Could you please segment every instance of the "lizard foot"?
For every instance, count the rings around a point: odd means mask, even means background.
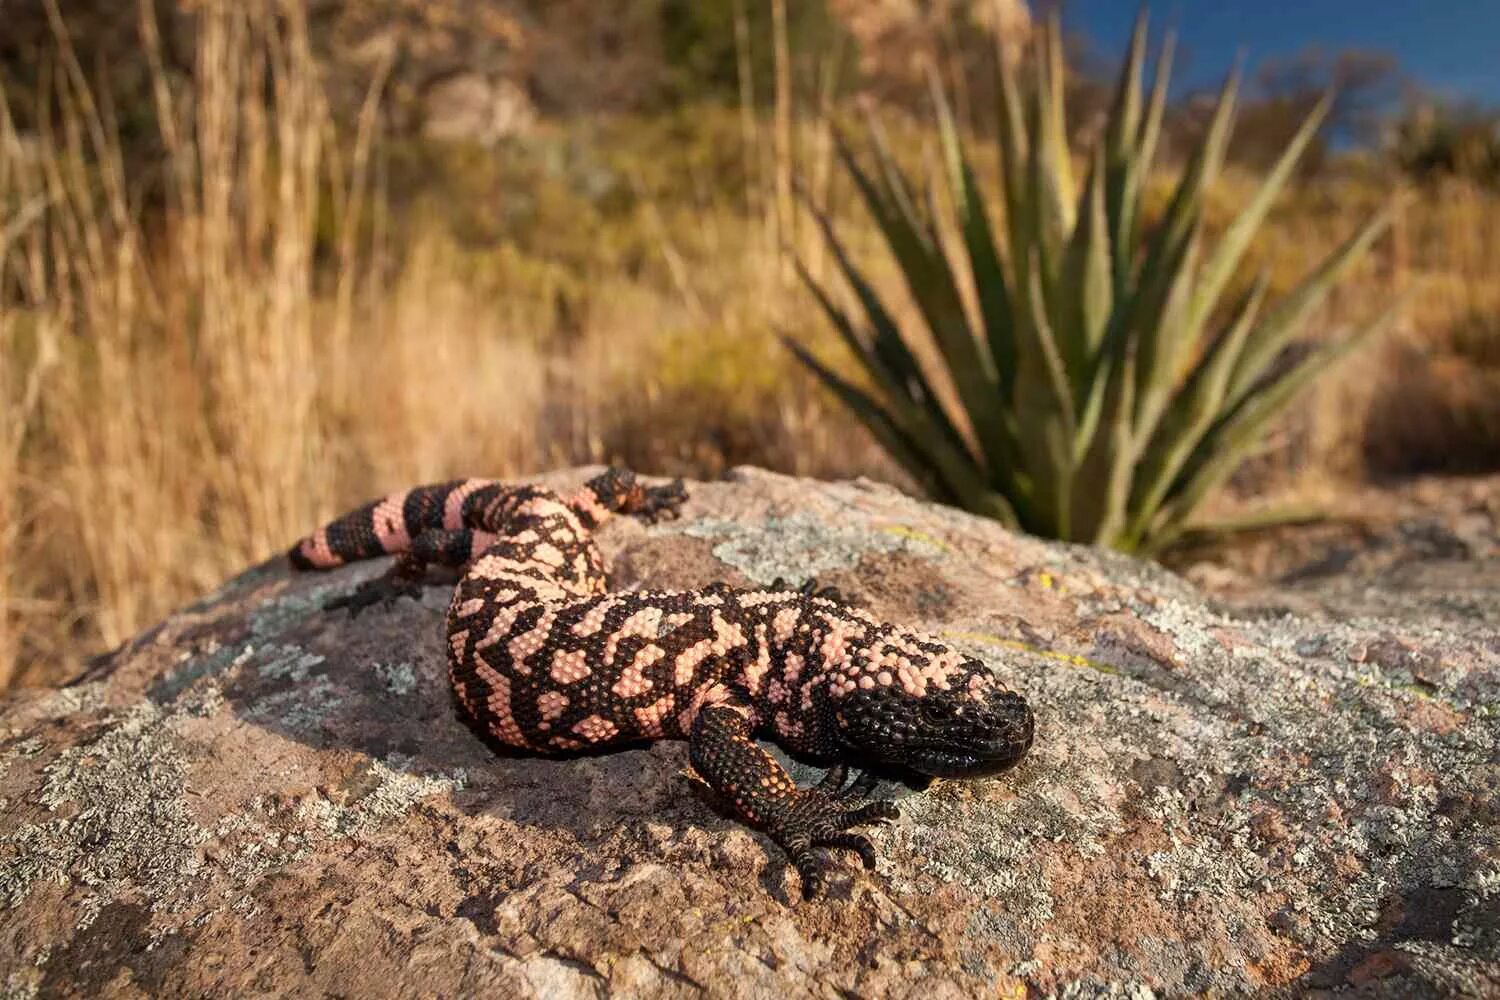
[[[689,498],[683,480],[678,479],[666,485],[642,489],[640,498],[628,508],[628,513],[638,516],[651,525],[663,520],[674,519],[680,515],[680,507]]]
[[[416,580],[398,576],[384,575],[364,582],[352,591],[329,600],[323,606],[324,610],[330,612],[340,609],[347,609],[351,617],[357,617],[363,610],[376,604],[390,606],[402,597],[421,598],[422,584]]]
[[[866,835],[851,831],[851,827],[896,820],[900,812],[894,802],[882,800],[858,804],[857,798],[866,788],[867,775],[859,778],[847,789],[842,788],[847,772],[842,765],[831,770],[820,785],[814,788],[800,789],[769,832],[787,853],[801,879],[804,898],[813,899],[823,891],[826,874],[817,848],[831,848],[855,851],[866,870],[872,870],[876,864],[876,851]]]
[[[815,578],[810,578],[799,586],[793,585],[784,578],[778,577],[772,583],[768,589],[772,591],[796,591],[807,597],[814,598],[823,598],[842,604],[848,604],[840,589],[830,586],[820,586]]]

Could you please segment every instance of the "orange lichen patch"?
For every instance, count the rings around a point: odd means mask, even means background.
[[[1169,670],[1179,669],[1181,654],[1171,636],[1132,616],[1121,614],[1111,614],[1083,623],[1080,629],[1081,645],[1091,643],[1099,648],[1136,656]],[[1110,660],[1117,661],[1119,656],[1111,656]]]
[[[1457,711],[1438,701],[1431,699],[1419,698],[1405,708],[1402,714],[1402,721],[1417,729],[1424,730],[1440,736],[1447,736],[1463,725],[1463,717]]]
[[[668,694],[646,707],[636,709],[634,713],[640,734],[649,738],[659,738],[665,735],[664,721],[671,716],[675,706],[675,695]]]
[[[1151,875],[1151,857],[1174,849],[1173,838],[1155,821],[1140,821],[1107,842],[1097,854],[1083,855],[1073,851],[1044,849],[1040,862],[1054,907],[1043,946],[1033,956],[1061,980],[1079,972],[1101,948],[1110,947],[1138,961],[1150,960],[1145,949],[1181,941],[1236,940],[1240,953],[1255,955],[1268,987],[1286,985],[1304,966],[1304,955],[1291,941],[1270,931],[1265,922],[1265,900],[1238,899],[1208,892],[1167,906],[1160,898],[1162,884]]]
[[[572,731],[592,743],[598,743],[606,741],[614,737],[619,731],[617,726],[609,720],[597,715],[591,715],[572,726]]]

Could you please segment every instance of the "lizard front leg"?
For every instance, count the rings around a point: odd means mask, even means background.
[[[822,889],[824,877],[815,848],[824,847],[855,850],[867,870],[876,866],[876,851],[866,836],[850,831],[850,827],[898,817],[896,804],[883,800],[860,805],[837,793],[834,782],[815,788],[798,788],[786,770],[753,740],[749,708],[731,703],[706,706],[697,716],[690,737],[690,758],[695,769],[707,783],[727,799],[741,818],[766,832],[785,851],[801,878],[805,898],[815,897]]]

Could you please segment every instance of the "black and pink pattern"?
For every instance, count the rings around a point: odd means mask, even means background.
[[[542,753],[562,753],[657,739],[687,739],[694,767],[747,821],[766,830],[790,855],[812,895],[822,880],[813,847],[852,848],[871,866],[875,855],[867,839],[847,827],[895,815],[891,803],[857,804],[843,786],[846,765],[887,765],[941,777],[990,774],[1015,764],[1031,745],[1034,722],[1024,699],[1006,689],[984,665],[931,636],[898,627],[812,589],[736,590],[720,583],[700,591],[608,593],[602,558],[590,532],[617,511],[647,517],[672,516],[687,497],[680,484],[646,489],[626,470],[610,470],[567,499],[542,488],[465,479],[385,497],[339,519],[294,547],[289,558],[300,569],[325,569],[386,553],[400,556],[389,573],[336,603],[354,610],[414,589],[429,563],[464,567],[446,618],[450,676],[458,701],[477,723],[507,745]],[[768,737],[790,751],[838,765],[819,788],[801,789],[754,740]]]

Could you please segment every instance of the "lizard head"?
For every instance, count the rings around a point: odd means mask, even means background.
[[[927,775],[942,777],[973,777],[998,773],[1016,764],[1031,746],[1034,732],[1033,714],[1023,698],[1007,689],[982,662],[925,639],[908,647],[908,652],[864,662],[831,688],[841,740],[850,751]]]

